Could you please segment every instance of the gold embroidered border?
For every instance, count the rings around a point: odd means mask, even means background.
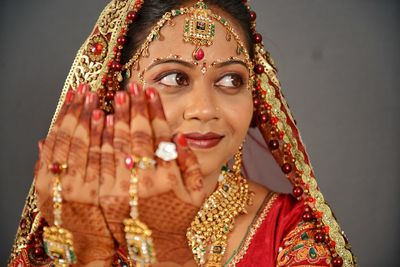
[[[278,122],[276,126],[279,131],[283,131],[285,135],[284,136],[283,141],[291,145],[291,152],[295,160],[295,166],[301,173],[301,178],[304,184],[308,186],[308,195],[315,199],[315,210],[322,213],[322,223],[329,227],[329,236],[335,243],[335,248],[336,252],[343,260],[343,267],[348,267],[355,266],[352,253],[348,248],[342,232],[339,225],[333,215],[331,210],[319,189],[316,181],[312,174],[312,166],[306,162],[305,156],[301,150],[300,150],[298,142],[302,142],[299,134],[299,140],[294,136],[293,131],[287,120],[294,121],[289,111],[290,111],[281,93],[280,85],[275,72],[264,57],[262,53],[263,48],[260,46],[256,46],[256,61],[261,63],[264,67],[267,74],[262,74],[260,78],[263,89],[266,93],[265,97],[265,101],[272,106],[271,113],[278,118]],[[273,86],[269,84],[269,80],[275,85],[277,89]],[[284,111],[284,110],[288,111],[288,118]]]
[[[270,198],[263,204],[264,207],[258,217],[254,219],[252,224],[246,234],[245,240],[240,245],[238,253],[236,253],[226,266],[227,267],[231,267],[236,266],[237,263],[242,260],[245,255],[246,254],[248,249],[255,234],[269,213],[270,210],[275,201],[279,195],[280,194],[274,193],[270,193],[268,197],[266,198]]]

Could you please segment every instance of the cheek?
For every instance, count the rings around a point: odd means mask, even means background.
[[[160,94],[161,101],[163,106],[165,116],[168,123],[173,133],[175,133],[175,131],[182,122],[184,105],[185,101],[182,100],[182,97],[171,96]]]
[[[241,97],[235,101],[231,101],[224,104],[225,115],[227,122],[231,127],[234,132],[235,136],[243,140],[246,134],[250,124],[252,118],[253,110],[253,103],[251,95],[250,95],[245,95]]]

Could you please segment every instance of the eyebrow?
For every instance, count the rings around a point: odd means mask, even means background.
[[[214,61],[211,65],[216,68],[221,68],[229,65],[238,64],[242,65],[247,68],[247,66],[245,62],[240,60],[229,60],[221,62],[216,62]]]
[[[172,59],[167,58],[163,59],[160,59],[154,62],[147,67],[146,66],[146,71],[147,71],[151,69],[158,65],[172,63],[179,64],[189,68],[194,68],[198,65],[191,62],[185,60],[179,59]],[[210,65],[216,68],[221,68],[230,65],[238,64],[242,65],[247,68],[247,66],[245,62],[240,60],[226,60],[228,61],[219,62],[215,61]]]
[[[151,64],[146,68],[147,71],[158,65],[170,63],[180,64],[186,66],[184,67],[193,68],[196,66],[194,64],[184,60],[176,59],[171,59],[165,58],[167,59],[161,59],[157,60]]]

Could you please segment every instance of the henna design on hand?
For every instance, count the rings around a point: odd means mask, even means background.
[[[192,253],[187,243],[186,236],[186,229],[188,228],[198,209],[197,207],[186,203],[178,199],[173,191],[169,191],[169,192],[147,198],[139,198],[139,212],[141,220],[153,231],[152,237],[157,255],[157,260],[160,262],[165,262],[170,261],[182,264],[192,259]]]
[[[74,247],[79,264],[85,264],[97,260],[109,260],[114,254],[114,243],[103,216],[102,212],[98,206],[73,202],[64,202],[62,209],[63,228],[64,227],[73,233]],[[52,205],[53,205],[51,198],[48,198],[40,208],[44,217],[49,224],[53,223]]]
[[[120,196],[105,195],[100,197],[100,201],[103,213],[106,219],[109,229],[113,236],[117,241],[120,246],[125,246],[126,242],[123,222],[124,219],[129,217],[130,208],[129,205],[129,198],[126,194],[126,197]]]

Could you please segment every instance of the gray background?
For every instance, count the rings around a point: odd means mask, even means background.
[[[400,12],[400,1],[312,0],[289,0],[271,1],[254,0],[252,4],[259,16],[258,27],[280,70],[280,76],[287,99],[297,120],[312,160],[322,191],[333,208],[352,244],[361,266],[395,266],[400,252],[399,237],[400,159],[399,90],[400,36],[399,32]],[[50,0],[32,1],[0,0],[0,141],[0,208],[1,220],[0,265],[4,266],[10,249],[26,194],[31,183],[32,171],[37,152],[36,141],[44,137],[56,105],[59,93],[76,52],[89,33],[101,10],[108,1],[102,0],[69,1]]]

